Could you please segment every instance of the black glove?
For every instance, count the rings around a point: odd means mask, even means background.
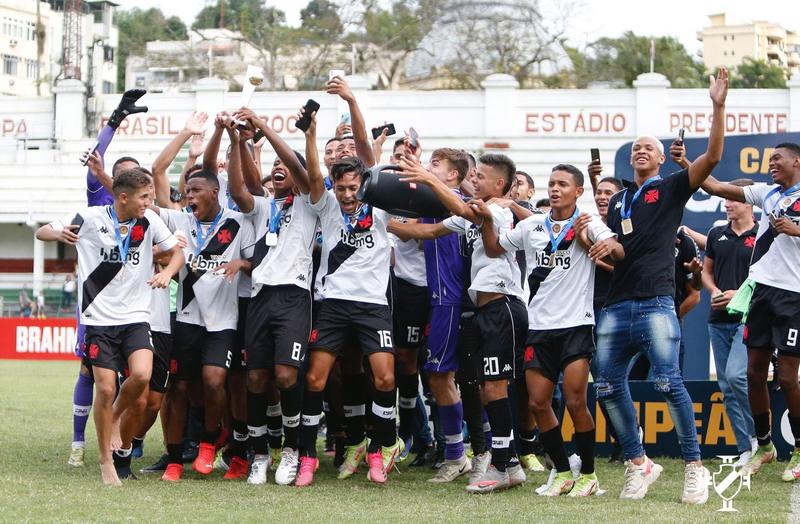
[[[107,123],[112,128],[117,129],[121,123],[128,115],[148,111],[147,106],[137,106],[135,105],[138,100],[147,93],[145,89],[132,89],[125,92],[117,108],[112,113]]]

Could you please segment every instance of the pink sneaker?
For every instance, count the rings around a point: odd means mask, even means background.
[[[300,464],[298,473],[294,484],[301,487],[311,485],[313,482],[314,474],[319,466],[319,459],[305,456],[300,458]]]
[[[379,451],[375,453],[368,453],[366,460],[369,467],[368,480],[381,484],[385,483],[387,479],[386,473],[384,471],[382,453]]]

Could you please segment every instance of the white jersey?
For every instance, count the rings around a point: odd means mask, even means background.
[[[783,196],[776,190],[779,186],[756,185],[743,187],[746,202],[762,209],[748,277],[756,282],[781,289],[800,293],[800,238],[777,233],[771,226],[769,219],[770,213],[792,220],[795,224],[800,225],[800,189]]]
[[[233,282],[229,282],[217,269],[232,260],[250,258],[254,242],[252,224],[241,213],[222,207],[222,213],[216,225],[211,222],[199,223],[192,214],[173,210],[161,209],[161,216],[172,231],[181,230],[187,233],[187,245],[184,249],[186,262],[180,273],[180,286],[177,299],[177,321],[202,326],[209,331],[236,329],[238,317],[238,282],[242,272],[235,276]],[[204,242],[198,247],[200,236]]]
[[[445,227],[466,237],[468,251],[471,250],[471,284],[469,288],[469,295],[473,303],[477,304],[477,292],[499,293],[513,296],[523,299],[523,292],[521,286],[521,273],[513,252],[508,253],[498,258],[489,257],[485,252],[482,239],[481,228],[477,225],[460,216],[452,216],[441,222]],[[490,203],[489,208],[492,213],[494,225],[498,228],[500,235],[513,227],[513,216],[511,211]]]
[[[394,273],[397,278],[404,280],[415,286],[423,287],[427,287],[426,265],[424,252],[422,246],[422,241],[414,239],[404,241],[390,234],[390,241],[394,250]],[[406,220],[402,217],[396,217],[405,222]]]
[[[76,246],[78,257],[78,279],[80,283],[78,297],[82,325],[115,326],[149,321],[153,289],[146,283],[153,275],[153,244],[167,251],[177,244],[177,239],[172,235],[158,215],[151,210],[146,210],[143,219],[133,219],[120,224],[121,240],[129,239],[128,251],[123,266],[110,206],[94,206],[49,224],[57,231],[71,224],[80,226],[75,232],[79,237]]]
[[[562,329],[577,326],[594,324],[593,302],[595,265],[588,256],[587,250],[575,237],[575,230],[570,228],[558,245],[554,255],[552,268],[550,258],[553,253],[551,242],[545,223],[546,215],[533,215],[518,223],[514,230],[507,230],[499,235],[500,245],[508,252],[524,250],[527,262],[527,277],[530,293],[528,304],[528,321],[530,330]],[[593,216],[588,228],[589,239],[594,242],[616,237],[599,217]],[[560,231],[567,225],[568,220],[554,221],[553,228]],[[553,237],[558,237],[554,230]]]
[[[151,332],[155,332],[171,334],[170,321],[170,286],[162,289],[155,289],[152,291],[150,315],[149,321]]]
[[[364,231],[349,231],[337,199],[332,193],[326,191],[317,203],[311,205],[318,215],[321,223],[323,242],[320,266],[315,284],[315,295],[322,299],[338,299],[385,305],[389,305],[386,296],[389,280],[390,258],[390,246],[387,229],[389,214],[382,210],[371,207],[371,215],[367,214],[365,221],[370,222],[368,227],[365,223]]]
[[[254,249],[252,279],[252,296],[256,295],[262,286],[294,285],[307,290],[311,288],[312,270],[312,248],[316,240],[315,234],[318,222],[316,213],[312,210],[309,195],[291,196],[291,204],[287,203],[287,198],[282,199],[254,196],[254,208],[246,215],[253,223],[256,241]],[[273,201],[280,220],[276,245],[268,247],[267,243]]]

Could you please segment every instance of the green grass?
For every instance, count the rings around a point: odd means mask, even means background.
[[[426,482],[433,470],[413,471],[401,464],[401,475],[393,474],[387,486],[369,485],[364,471],[347,481],[336,481],[329,459],[324,458],[313,487],[306,489],[274,486],[250,486],[243,482],[223,481],[219,472],[202,479],[190,472],[181,483],[167,484],[153,477],[140,476],[139,482],[128,481],[121,489],[105,488],[100,481],[93,424],[87,428],[87,466],[77,470],[66,465],[71,439],[71,398],[78,362],[0,362],[0,522],[46,521],[139,522],[298,522],[407,522],[599,522],[699,522],[731,517],[716,512],[722,501],[712,492],[707,506],[688,507],[679,503],[684,468],[678,460],[660,459],[666,470],[643,501],[621,501],[617,498],[622,484],[622,466],[609,466],[600,458],[597,465],[602,487],[609,490],[608,495],[580,501],[563,497],[554,500],[536,496],[532,490],[546,479],[544,473],[530,475],[528,484],[508,492],[484,496],[471,496],[463,492],[464,483],[433,485]],[[735,501],[737,522],[787,522],[791,486],[779,480],[784,464],[772,464],[752,479],[752,492],[742,491]],[[144,458],[136,462],[137,468],[152,462],[161,454],[160,435],[156,430],[147,437]],[[713,473],[718,462],[707,464]]]

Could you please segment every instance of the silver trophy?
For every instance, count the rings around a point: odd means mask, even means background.
[[[244,79],[240,102],[238,108],[249,106],[253,95],[257,87],[262,84],[264,79],[263,74],[263,68],[258,66],[248,65],[244,77]],[[236,125],[240,127],[246,127],[246,122],[238,120],[235,120]]]

